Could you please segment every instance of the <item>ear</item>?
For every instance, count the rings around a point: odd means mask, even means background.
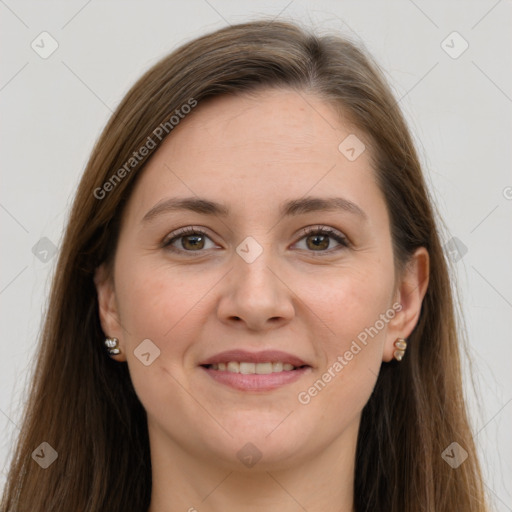
[[[114,337],[118,339],[121,352],[119,355],[111,356],[118,361],[126,361],[125,352],[122,347],[123,343],[123,331],[120,323],[114,284],[112,276],[107,270],[106,266],[104,263],[95,269],[94,282],[97,290],[99,310],[100,321],[104,334],[109,337]]]
[[[429,279],[429,256],[428,252],[424,247],[420,247],[415,251],[406,265],[399,279],[396,290],[394,304],[399,303],[402,307],[388,324],[386,339],[383,356],[383,361],[388,362],[392,360],[395,349],[394,344],[397,338],[407,338],[413,331],[418,321],[421,311],[422,302],[427,291]]]

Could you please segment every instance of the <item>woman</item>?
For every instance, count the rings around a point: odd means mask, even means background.
[[[482,477],[463,402],[457,334],[449,279],[430,200],[413,143],[397,104],[376,65],[359,48],[337,37],[316,37],[289,23],[255,22],[227,28],[188,43],[150,69],[127,94],[100,137],[79,187],[61,251],[31,394],[1,508],[6,511],[147,511],[152,512],[242,510],[431,511],[485,511]]]

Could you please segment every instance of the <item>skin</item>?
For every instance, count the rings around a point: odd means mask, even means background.
[[[407,337],[416,325],[428,280],[428,252],[420,247],[401,276],[395,273],[388,212],[371,165],[369,141],[319,97],[289,90],[264,90],[254,94],[216,98],[202,103],[176,127],[146,166],[125,208],[112,275],[101,265],[95,275],[104,334],[120,339],[121,354],[114,359],[127,363],[137,393],[148,414],[153,477],[151,512],[200,511],[327,510],[352,511],[355,450],[361,413],[370,396],[383,361],[392,361],[395,339]],[[276,390],[263,392],[239,391],[216,382],[197,365],[220,351],[237,348],[254,352],[273,348],[299,356],[313,368],[308,374]],[[358,335],[399,302],[401,309],[306,405],[299,402],[298,394],[308,390],[349,348]],[[356,204],[365,216],[342,210],[314,211],[283,218],[278,209],[281,202],[305,197],[342,197]],[[225,217],[183,210],[163,212],[145,223],[142,218],[156,205],[170,197],[201,197],[226,205],[231,212]],[[177,253],[161,246],[178,228],[200,225],[208,234],[197,249],[190,237],[173,240]],[[334,228],[350,241],[346,248],[330,236],[320,248],[314,245],[315,235],[304,235],[300,229],[319,225]],[[366,143],[367,149],[352,163],[337,148],[350,133]],[[248,235],[256,240],[263,252],[250,264],[235,251]],[[133,352],[147,338],[160,350],[160,355],[146,367]],[[236,455],[249,442],[263,457],[249,468]]]

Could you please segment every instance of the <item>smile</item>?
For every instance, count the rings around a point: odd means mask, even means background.
[[[241,349],[233,349],[219,353],[201,361],[198,367],[216,382],[237,390],[258,392],[274,390],[291,383],[312,372],[313,368],[298,356],[278,350],[265,350],[257,352],[252,352]]]
[[[223,372],[238,373],[248,375],[254,374],[263,375],[274,373],[280,373],[286,371],[292,371],[299,368],[289,363],[277,362],[266,362],[258,363],[229,361],[231,362],[206,365],[209,369]]]

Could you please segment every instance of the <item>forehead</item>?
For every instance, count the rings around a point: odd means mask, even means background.
[[[165,142],[163,148],[168,147],[178,158],[188,151],[187,144],[194,144],[194,153],[199,156],[207,152],[224,161],[234,158],[254,156],[256,160],[267,159],[273,155],[290,162],[317,159],[322,161],[331,156],[338,156],[338,146],[342,139],[355,130],[332,105],[317,97],[306,93],[285,89],[264,89],[249,93],[212,98],[203,103],[187,118],[183,121]]]
[[[217,97],[204,101],[174,129],[149,161],[134,191],[137,198],[134,206],[140,217],[143,209],[171,194],[175,196],[197,195],[203,197],[214,194],[217,200],[222,196],[238,202],[241,208],[250,206],[254,208],[256,204],[270,206],[269,202],[282,201],[292,196],[296,198],[306,195],[332,195],[337,191],[353,196],[362,193],[379,192],[376,186],[366,137],[344,118],[332,105],[317,97],[303,92],[281,89],[270,89],[248,94]],[[340,149],[340,143],[355,136],[362,146],[368,148],[352,161]]]

